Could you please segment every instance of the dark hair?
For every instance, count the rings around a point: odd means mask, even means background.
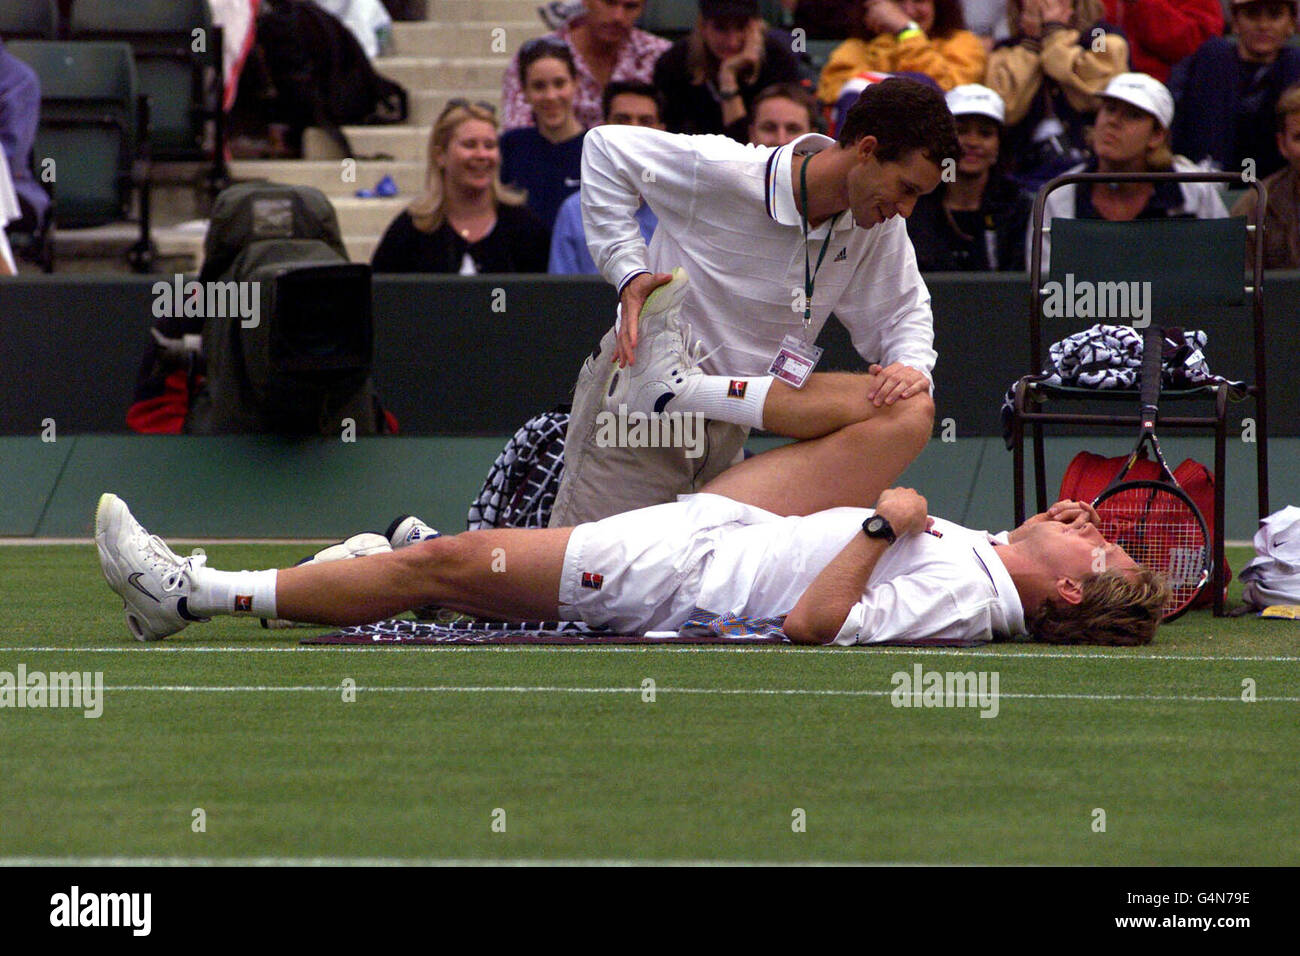
[[[661,123],[667,106],[661,91],[652,84],[641,81],[612,81],[605,86],[602,94],[601,109],[602,120],[608,121],[612,102],[617,96],[627,94],[647,97],[654,101],[658,114]]]
[[[1286,120],[1289,115],[1300,111],[1300,81],[1289,86],[1280,94],[1275,108],[1276,118],[1276,131],[1280,133],[1286,133]]]
[[[789,100],[804,108],[808,111],[810,130],[818,130],[822,125],[822,111],[820,105],[811,94],[798,82],[781,82],[768,85],[756,94],[748,110],[751,123],[756,115],[760,104],[770,99],[781,98]]]
[[[554,37],[544,36],[525,42],[520,48],[518,55],[518,76],[521,87],[527,86],[527,69],[540,60],[549,58],[559,60],[566,65],[571,77],[577,78],[576,64],[572,52],[566,43]]]
[[[892,77],[866,88],[848,111],[838,135],[840,146],[850,147],[869,134],[877,139],[876,157],[882,162],[898,160],[917,148],[938,166],[948,159],[956,160],[960,155],[954,119],[941,92],[924,84],[908,79]]]

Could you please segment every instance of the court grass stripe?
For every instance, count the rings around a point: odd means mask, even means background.
[[[346,688],[353,693],[450,694],[498,693],[519,694],[642,694],[646,689],[640,686],[622,687],[578,687],[510,685],[459,685],[399,686],[366,685]],[[104,685],[103,693],[138,692],[179,693],[325,693],[336,694],[346,689],[341,685]],[[702,688],[655,686],[655,693],[716,696],[890,697],[896,690],[866,690],[799,688]],[[989,695],[998,699],[1102,701],[1144,701],[1200,703],[1213,702],[1244,703],[1240,696],[1086,694],[998,693]],[[1253,702],[1300,703],[1300,697],[1259,696]],[[978,693],[966,694],[967,700],[978,699]],[[921,696],[908,693],[908,697]]]
[[[1133,661],[1243,662],[1300,663],[1300,656],[1234,656],[1159,654],[1046,652],[1038,653],[985,651],[981,649],[872,646],[799,647],[788,645],[682,646],[669,645],[601,646],[543,645],[326,645],[275,647],[222,646],[153,646],[146,643],[137,646],[83,647],[57,646],[0,646],[0,654],[9,653],[217,653],[252,654],[297,653],[319,654],[331,652],[364,653],[403,651],[433,652],[586,653],[776,653],[783,652],[844,654],[848,652],[870,652],[849,655],[866,659],[879,656],[933,655],[987,659]]]
[[[0,867],[643,867],[828,867],[969,867],[983,864],[812,860],[797,861],[775,860],[600,858],[407,858],[379,857],[241,857],[217,858],[98,856],[40,857],[0,857]]]

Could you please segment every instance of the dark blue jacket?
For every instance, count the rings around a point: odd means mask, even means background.
[[[1192,55],[1175,66],[1168,83],[1175,100],[1173,151],[1199,163],[1208,158],[1222,170],[1241,170],[1243,158],[1255,158],[1257,178],[1263,178],[1285,165],[1276,147],[1274,110],[1281,91],[1300,78],[1300,49],[1285,46],[1272,64],[1249,70],[1238,57],[1237,45],[1229,39],[1218,37],[1209,39]]]

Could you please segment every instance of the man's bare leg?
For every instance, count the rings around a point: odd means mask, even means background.
[[[927,444],[933,427],[934,405],[927,392],[878,408],[868,399],[875,375],[846,373],[819,373],[811,376],[803,389],[795,389],[779,381],[773,382],[763,405],[763,425],[767,431],[801,440],[740,462],[706,485],[702,491],[722,495],[784,515],[808,514],[835,506],[870,506],[885,489],[891,486]]]
[[[517,620],[554,620],[559,618],[558,598],[563,559],[572,528],[549,529],[493,529],[433,538],[393,552],[333,562],[311,563],[278,571],[276,578],[277,616],[294,621],[342,625],[362,624],[386,618],[429,603],[474,615]]]

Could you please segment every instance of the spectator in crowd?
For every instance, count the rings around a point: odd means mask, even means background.
[[[555,274],[600,274],[588,249],[582,219],[580,192],[575,192],[562,202],[552,233],[548,272]],[[655,87],[647,83],[614,81],[606,87],[604,95],[604,115],[606,125],[622,125],[664,129],[662,96]],[[643,200],[634,215],[643,238],[648,247],[658,222],[654,213]]]
[[[613,80],[651,82],[656,61],[670,46],[669,41],[633,27],[644,9],[644,0],[585,0],[585,13],[565,23],[546,37],[564,42],[572,52],[577,74],[574,110],[578,120],[586,129],[601,123],[601,101],[603,88]],[[506,69],[503,82],[503,130],[533,125],[532,111],[520,88],[517,55]]]
[[[824,103],[834,104],[846,80],[864,70],[896,73],[901,72],[922,73],[934,78],[943,92],[963,83],[980,82],[984,77],[987,55],[984,45],[976,35],[965,29],[960,0],[867,0],[863,20],[852,36],[836,47],[822,72],[818,94]]]
[[[798,83],[778,83],[764,88],[754,97],[748,141],[752,144],[773,147],[780,147],[806,134],[817,130],[820,125],[820,108],[812,95]]]
[[[1006,105],[1007,134],[1002,151],[1017,161],[1011,175],[1031,191],[1071,166],[1077,165],[1084,156],[1084,126],[1091,122],[1099,104],[1096,96],[1113,78],[1128,70],[1128,45],[1124,37],[1102,19],[1101,0],[1008,0],[1008,20],[1015,36],[994,49],[989,58],[986,84],[1001,95]]]
[[[1134,71],[1146,73],[1163,82],[1168,82],[1172,67],[1193,53],[1210,38],[1220,36],[1224,29],[1224,11],[1220,0],[1103,0],[1105,20],[1116,25],[1123,33],[1129,43],[1131,66]]]
[[[988,87],[970,83],[951,90],[945,98],[955,119],[961,152],[953,180],[941,183],[934,192],[920,197],[907,225],[920,269],[924,271],[1017,271],[1025,269],[1025,240],[1033,199],[1003,172],[1000,149],[1005,113],[1004,101]]]
[[[1277,123],[1277,147],[1288,165],[1264,180],[1268,198],[1264,219],[1264,267],[1271,269],[1300,269],[1300,83],[1287,88],[1279,98],[1276,109]],[[1249,189],[1232,207],[1231,215],[1245,215],[1254,221],[1257,209],[1257,195],[1253,189]],[[1253,257],[1254,251],[1252,234],[1249,250]]]
[[[21,213],[9,174],[8,163],[0,159],[0,276],[16,275],[17,270],[6,232],[9,223],[20,218]]]
[[[1100,95],[1101,103],[1090,138],[1094,158],[1069,172],[1192,172],[1198,168],[1187,159],[1170,152],[1169,139],[1175,112],[1173,97],[1164,85],[1145,73],[1124,73],[1112,80]],[[1128,221],[1144,218],[1222,218],[1228,215],[1215,183],[1096,183],[1084,189],[1071,184],[1052,191],[1045,204],[1044,223],[1056,218],[1101,218],[1113,221]],[[1043,240],[1043,269],[1047,270],[1050,234]]]
[[[769,29],[758,14],[758,0],[700,0],[700,14],[695,30],[672,45],[655,66],[654,83],[664,96],[667,110],[664,118],[669,131],[684,133],[723,133],[744,144],[747,139],[754,95],[773,83],[798,81],[800,70],[787,33]]]
[[[27,230],[33,229],[44,219],[50,203],[49,195],[31,172],[33,147],[40,114],[40,86],[38,78],[30,66],[7,52],[0,40],[0,159],[7,167],[8,179],[11,184],[9,195],[14,204],[8,211],[8,222],[19,222]],[[5,216],[4,200],[0,197],[0,217]],[[0,233],[4,228],[4,221],[0,218]]]
[[[1285,44],[1296,28],[1296,0],[1233,0],[1231,18],[1236,41],[1221,37],[1212,38],[1174,69],[1169,82],[1179,112],[1173,133],[1173,149],[1195,161],[1226,170],[1242,170],[1247,159],[1254,163],[1253,175],[1263,178],[1284,167],[1273,136],[1275,106],[1282,91],[1300,78],[1300,50]]]
[[[390,224],[373,255],[372,264],[375,273],[410,272],[449,273],[466,275],[500,272],[546,272],[549,238],[546,228],[524,204],[524,196],[502,185],[498,176],[500,157],[495,113],[489,105],[451,100],[433,127],[430,139],[425,192]]]
[[[558,40],[539,38],[522,45],[517,58],[524,95],[533,111],[535,125],[511,130],[502,135],[500,144],[502,160],[501,181],[526,192],[528,206],[550,231],[561,203],[579,188],[582,145],[585,128],[577,120],[573,110],[576,78],[576,69],[570,49]]]

